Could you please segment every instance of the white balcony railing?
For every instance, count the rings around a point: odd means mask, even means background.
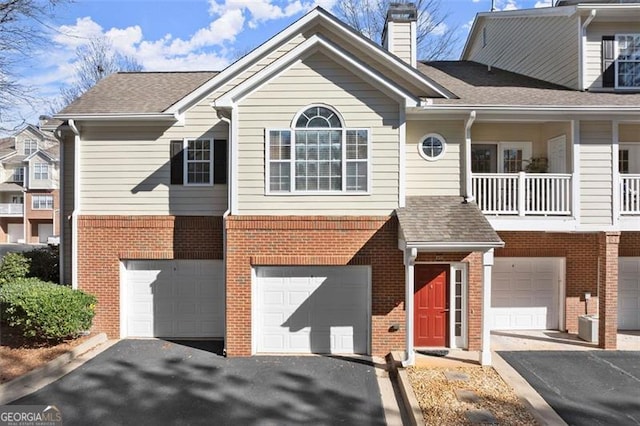
[[[11,203],[0,203],[0,216],[23,216],[23,204]]]
[[[500,174],[490,173],[472,175],[472,186],[473,194],[479,207],[483,213],[495,215],[544,216],[564,216],[571,215],[571,174],[532,174],[521,172]]]
[[[621,194],[621,204],[620,213],[624,215],[640,215],[640,174],[630,175],[626,174],[620,176]]]

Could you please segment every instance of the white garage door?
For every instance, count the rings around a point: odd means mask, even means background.
[[[370,268],[366,266],[341,266],[339,267],[259,267],[256,271],[256,315],[254,321],[257,351],[263,353],[352,353],[369,354],[370,316]]]
[[[53,224],[38,224],[38,232],[39,242],[42,243],[47,243],[49,237],[54,235],[53,234]]]
[[[619,257],[619,264],[618,304],[618,325],[619,329],[630,330],[635,330],[640,329],[640,257]]]
[[[224,280],[222,260],[141,260],[127,262],[123,287],[125,311],[123,332],[125,336],[132,337],[214,338],[222,338],[224,334]]]
[[[563,279],[563,258],[496,258],[492,271],[492,329],[500,330],[533,329],[559,329],[560,295],[560,284]]]
[[[7,236],[8,239],[7,242],[16,243],[24,239],[24,229],[22,224],[9,223],[7,226],[8,235]]]

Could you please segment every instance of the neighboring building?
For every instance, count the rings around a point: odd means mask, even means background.
[[[49,237],[59,234],[60,224],[58,215],[59,211],[58,197],[59,189],[58,171],[59,167],[59,142],[52,134],[32,125],[28,125],[12,136],[0,139],[0,191],[0,243],[46,244]]]
[[[640,329],[640,174],[636,156],[640,142],[640,52],[640,5],[632,4],[594,5],[595,14],[580,5],[478,15],[461,61],[421,63],[416,62],[416,12],[408,6],[396,6],[390,11],[382,49],[318,7],[222,72],[118,73],[108,77],[56,116],[62,123],[64,171],[63,188],[63,274],[64,280],[99,297],[94,327],[114,337],[224,338],[227,354],[335,352],[383,355],[392,350],[406,349],[411,364],[415,347],[455,347],[481,351],[481,362],[490,363],[489,330],[526,328],[577,331],[579,314],[600,311],[600,346],[615,349],[617,328]],[[597,28],[614,37],[616,86],[606,90],[577,91],[600,80],[576,59]]]

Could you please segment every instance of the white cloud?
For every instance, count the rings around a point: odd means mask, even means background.
[[[520,9],[520,6],[518,5],[516,0],[496,0],[496,10],[500,10],[504,11],[515,10]]]
[[[432,30],[431,34],[435,36],[440,36],[446,33],[447,29],[448,29],[447,25],[443,22],[439,24]]]
[[[482,0],[472,0],[473,3],[478,3]]]
[[[551,7],[552,5],[552,0],[540,0],[542,1],[537,1],[534,6],[536,8]]]
[[[464,29],[468,31],[472,28],[475,18],[470,20],[467,23],[462,25],[462,29]]]

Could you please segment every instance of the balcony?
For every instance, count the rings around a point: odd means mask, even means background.
[[[640,174],[624,174],[620,176],[621,199],[620,214],[623,215],[640,215]]]
[[[0,203],[0,217],[22,217],[24,213],[24,205],[16,203]]]
[[[570,174],[520,173],[473,173],[472,178],[472,191],[477,203],[482,212],[488,215],[505,216],[571,216],[571,196],[572,178]]]

